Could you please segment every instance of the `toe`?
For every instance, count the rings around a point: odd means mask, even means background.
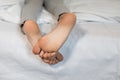
[[[43,56],[43,58],[47,59],[48,57],[49,59],[49,53],[45,52]]]
[[[32,50],[35,55],[38,55],[39,54],[41,50],[37,44],[33,47],[33,50]]]
[[[56,57],[56,58],[58,61],[62,61],[63,59],[63,55],[59,53],[58,53]]]
[[[54,64],[55,64],[59,62],[55,57],[53,63]]]
[[[50,61],[49,65],[50,63],[51,65],[54,64],[54,61]]]
[[[43,56],[45,58],[51,58],[55,56],[57,54],[54,52],[50,53],[46,52]]]
[[[55,52],[53,52],[48,55],[49,57],[53,57],[58,53]]]
[[[42,58],[44,58],[44,54],[45,54],[43,50],[42,49],[39,56]]]
[[[52,65],[58,63],[59,62],[54,56],[54,58],[42,59],[45,63]]]
[[[49,64],[50,61],[47,59],[43,59],[44,62]]]
[[[55,57],[51,59],[50,64],[54,64],[58,63],[58,61]]]

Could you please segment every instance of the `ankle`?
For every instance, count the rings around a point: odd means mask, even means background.
[[[71,22],[76,22],[76,15],[73,13],[66,13],[62,15],[61,15],[60,19],[64,18],[65,19],[70,20],[74,20]]]
[[[22,29],[25,34],[27,30],[28,31],[31,25],[32,23],[32,25],[36,23],[35,22],[31,20],[26,20],[24,23],[23,27],[22,28]]]
[[[63,26],[64,28],[64,26],[69,27],[73,27],[75,25],[76,21],[76,17],[74,13],[67,13],[63,14],[60,18],[60,19],[58,23],[59,26]]]

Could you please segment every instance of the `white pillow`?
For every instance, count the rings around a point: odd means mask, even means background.
[[[2,20],[10,22],[19,23],[20,22],[20,18],[21,8],[22,4],[20,3],[23,3],[24,0],[0,0],[0,20]]]

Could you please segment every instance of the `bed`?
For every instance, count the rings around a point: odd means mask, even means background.
[[[77,15],[77,22],[68,39],[65,44],[64,44],[60,50],[60,51],[64,56],[64,61],[61,62],[55,65],[50,65],[46,64],[37,56],[33,54],[31,50],[32,48],[25,35],[22,34],[19,26],[20,6],[21,4],[18,5],[18,2],[15,2],[17,0],[13,0],[14,2],[15,3],[10,3],[15,5],[10,8],[11,9],[6,9],[6,5],[3,9],[0,5],[0,12],[3,14],[0,14],[0,68],[0,80],[120,80],[120,9],[119,11],[120,5],[115,5],[120,3],[120,0],[111,0],[112,4],[106,5],[109,6],[114,5],[113,12],[111,10],[112,8],[109,8],[109,11],[112,13],[108,15],[104,14],[96,14],[99,13],[106,13],[103,11],[98,11],[92,8],[90,9],[94,12],[88,12],[89,10],[85,5],[85,1],[87,1],[87,4],[89,3],[88,7],[90,7],[94,5],[91,4],[95,4],[95,0],[88,1],[88,0],[66,0],[65,2],[70,9]],[[54,25],[56,24],[56,20],[55,20],[53,15],[48,12],[43,8],[42,12],[38,18],[38,21],[37,21],[40,26],[42,33],[45,34],[52,30]],[[106,1],[110,2],[109,0],[104,0],[107,2],[101,1],[102,6],[107,6],[105,5],[108,2]],[[16,13],[12,14],[12,11],[16,11]],[[70,5],[66,3],[71,2]],[[2,4],[2,0],[0,2]],[[114,3],[112,3],[112,1],[114,1]],[[6,12],[5,10],[7,10],[7,14]],[[99,5],[98,8],[100,8]],[[103,2],[105,3],[104,5]],[[13,17],[14,14],[14,19]]]

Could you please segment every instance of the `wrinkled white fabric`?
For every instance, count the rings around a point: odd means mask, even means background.
[[[119,11],[120,7],[120,0],[65,0],[65,2],[68,7],[71,11],[76,13],[77,15],[78,17],[79,15],[78,19],[80,19],[81,21],[94,22],[92,21],[97,22],[113,23],[119,23],[120,21],[120,9]]]
[[[82,22],[82,21],[85,22],[83,21],[92,22],[98,22],[113,23],[119,23],[120,21],[120,9],[119,11],[120,7],[120,1],[118,0],[66,0],[65,2],[66,4],[64,5],[68,6],[68,8],[72,11],[70,12],[75,12],[77,16],[78,19]],[[0,20],[8,21],[9,22],[20,23],[21,7],[22,5],[23,7],[24,0],[0,0]]]
[[[119,80],[120,78],[120,25],[119,23],[115,24],[107,23],[96,23],[84,22],[80,23],[79,19],[76,25],[72,31],[67,41],[60,50],[60,51],[64,56],[64,61],[56,65],[51,65],[53,66],[44,63],[39,57],[34,55],[31,50],[32,50],[32,48],[30,44],[24,35],[21,33],[19,25],[18,25],[14,23],[9,23],[5,21],[0,21],[0,80]],[[42,16],[38,19],[38,23],[39,23],[43,33],[49,32],[53,27],[56,22],[54,20],[52,16],[44,10]],[[79,18],[81,17],[76,17]]]
[[[32,52],[32,48],[31,46],[24,35],[20,32],[20,28],[15,24],[4,22],[0,22],[0,39],[1,37],[0,44],[0,80],[119,80],[120,78],[120,50],[120,24],[104,24],[98,23],[100,24],[92,23],[94,24],[88,23],[76,24],[76,26],[73,30],[67,41],[61,49],[60,51],[64,56],[64,61],[56,65],[51,66],[44,63],[39,57],[35,56]]]
[[[18,23],[20,22],[21,8],[22,5],[24,0],[0,0],[0,20],[5,21],[11,22]]]

